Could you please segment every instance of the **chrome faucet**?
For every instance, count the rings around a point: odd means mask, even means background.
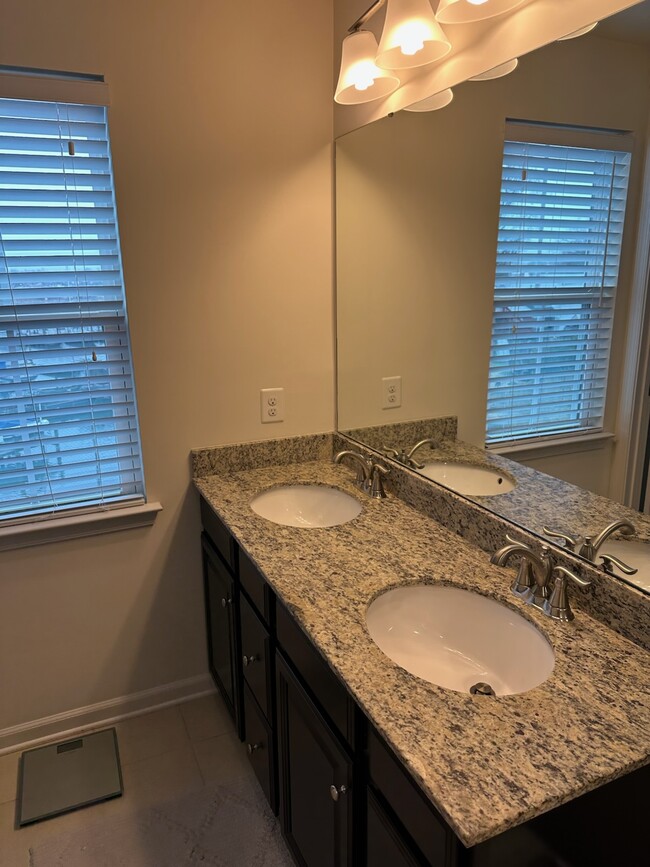
[[[357,469],[355,481],[355,485],[367,494],[370,486],[370,460],[366,458],[361,454],[352,450],[342,450],[335,455],[334,460],[334,464],[339,464],[345,458],[349,458],[355,462]]]
[[[579,550],[579,555],[595,563],[597,553],[604,542],[616,531],[620,530],[622,535],[628,537],[633,536],[636,532],[635,527],[627,521],[623,520],[618,520],[609,525],[600,533],[595,537],[586,536]]]
[[[386,494],[383,485],[383,478],[389,474],[389,469],[382,464],[370,458],[365,458],[361,453],[351,450],[344,450],[337,453],[334,458],[334,463],[339,464],[346,457],[352,459],[356,463],[357,469],[355,484],[362,491],[372,497],[378,499],[385,498]]]
[[[386,446],[382,447],[384,452],[398,462],[413,469],[423,469],[424,465],[418,462],[414,459],[415,452],[425,445],[429,444],[433,448],[439,448],[439,442],[431,438],[425,438],[418,442],[410,449],[408,453],[403,449],[399,450]]]
[[[542,610],[550,595],[549,586],[551,576],[553,569],[553,563],[550,551],[547,546],[542,546],[540,556],[524,543],[517,541],[509,536],[505,536],[509,543],[492,555],[491,561],[494,565],[505,566],[512,556],[520,555],[521,559],[517,575],[512,585],[512,591],[525,601]]]
[[[553,619],[565,622],[573,620],[575,616],[570,606],[567,590],[567,580],[571,581],[582,590],[585,590],[592,585],[592,581],[580,578],[562,566],[556,566],[553,570],[553,574],[556,576],[551,595],[544,605],[544,611]]]

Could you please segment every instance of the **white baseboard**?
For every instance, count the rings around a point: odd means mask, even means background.
[[[214,692],[215,688],[210,675],[205,674],[64,712],[0,730],[0,755],[37,746],[48,741],[75,736],[86,730],[112,724],[129,717],[173,705]]]

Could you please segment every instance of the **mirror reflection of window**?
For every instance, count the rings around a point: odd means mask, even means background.
[[[631,158],[632,137],[628,134],[512,124],[507,127],[503,161],[487,412],[487,444],[502,444],[603,431],[609,360]]]

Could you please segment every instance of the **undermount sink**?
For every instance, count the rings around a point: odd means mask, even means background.
[[[338,489],[321,485],[292,485],[272,488],[256,496],[250,503],[250,507],[257,514],[275,523],[287,526],[309,528],[324,528],[340,525],[352,520],[359,515],[362,510],[361,504],[357,499]]]
[[[458,493],[469,496],[492,496],[509,492],[514,489],[515,483],[497,469],[490,469],[469,464],[451,462],[433,461],[426,464],[420,472],[428,478],[445,486]]]
[[[392,589],[378,596],[366,610],[366,620],[370,636],[387,656],[407,671],[439,686],[460,692],[469,692],[476,684],[488,685],[497,696],[526,692],[544,682],[552,672],[554,665],[554,653],[546,638],[527,620],[510,608],[477,593],[457,588],[419,584]]]

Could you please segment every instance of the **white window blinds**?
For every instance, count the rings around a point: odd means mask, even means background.
[[[30,100],[0,99],[0,519],[19,519],[32,515],[144,501],[143,478],[115,205],[106,107]]]
[[[613,319],[631,155],[628,151],[579,147],[521,141],[506,141],[504,150],[487,412],[487,442],[492,443],[602,429]]]

